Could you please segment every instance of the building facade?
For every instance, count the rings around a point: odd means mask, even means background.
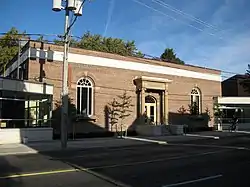
[[[238,118],[238,130],[245,130],[249,131],[250,127],[250,95],[249,88],[248,90],[246,86],[245,88],[242,83],[245,81],[249,82],[248,81],[249,77],[245,75],[240,75],[238,74],[227,79],[222,82],[222,97],[215,98],[215,103],[217,103],[218,110],[220,110],[219,122],[217,122],[218,128],[218,129],[225,130],[229,129],[231,125],[231,121],[234,115]]]
[[[79,131],[86,132],[114,130],[110,124],[107,112],[107,106],[112,100],[126,91],[127,95],[131,96],[132,100],[131,115],[126,119],[125,123],[129,129],[134,130],[136,126],[146,122],[142,116],[150,118],[150,124],[154,125],[175,123],[176,116],[183,114],[190,104],[196,104],[197,114],[203,114],[208,110],[213,114],[213,98],[221,95],[221,71],[188,65],[182,65],[149,59],[119,56],[119,55],[74,48],[70,48],[69,53],[69,71],[68,75],[69,95],[78,116],[81,116],[81,120],[77,122],[76,126],[72,125],[69,131]],[[6,67],[5,76],[12,78],[17,78],[35,82],[41,82],[53,85],[53,96],[54,110],[56,110],[56,103],[60,100],[62,81],[62,73],[63,47],[52,44],[45,44],[31,41],[26,44],[22,50],[22,55],[19,61],[14,61]],[[59,129],[60,123],[55,123],[53,129]]]
[[[236,75],[227,79],[222,82],[222,96],[229,97],[249,97],[250,95],[250,91],[245,88],[244,87],[242,83],[248,79],[249,78],[245,75]]]

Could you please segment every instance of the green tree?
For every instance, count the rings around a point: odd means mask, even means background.
[[[163,60],[169,61],[174,63],[183,64],[184,64],[184,61],[183,61],[177,57],[173,49],[171,48],[166,48],[164,52],[161,54],[160,58]]]
[[[247,91],[249,94],[250,92],[250,64],[248,64],[248,69],[246,70],[245,77],[240,81],[240,85],[242,85],[246,92]]]
[[[3,66],[11,60],[18,52],[18,44],[20,39],[25,36],[25,32],[21,33],[14,27],[12,27],[4,36],[0,37],[0,67],[3,68]]]
[[[44,41],[44,37],[43,36],[39,36],[37,39],[37,41]]]
[[[199,109],[196,102],[191,103],[193,104],[188,105],[190,114],[193,115],[198,115],[199,114],[199,110],[197,109]]]
[[[47,43],[49,41],[45,39],[44,40],[44,36],[39,36],[37,39],[37,41]]]
[[[186,114],[187,110],[188,109],[184,109],[186,108],[182,105],[177,111],[178,113],[184,115],[182,114]]]
[[[91,34],[90,32],[86,32],[81,38],[82,39],[77,40],[71,39],[70,46],[72,47],[76,47],[84,49],[89,50],[104,52],[115,54],[118,54],[123,56],[127,56],[144,57],[144,56],[141,52],[137,50],[135,43],[135,41],[125,41],[121,39],[117,38],[108,37],[104,37],[98,34]],[[54,40],[54,43],[58,45],[63,45],[63,41],[62,39],[61,39]]]
[[[208,107],[209,106],[206,106],[205,111],[206,114],[208,118],[208,121],[211,121],[212,116],[210,111]]]
[[[61,39],[56,39],[52,42],[54,42],[54,44],[62,46],[64,45],[64,41]]]
[[[137,51],[139,52],[136,52],[133,56],[140,58],[144,58],[145,56],[141,51]]]

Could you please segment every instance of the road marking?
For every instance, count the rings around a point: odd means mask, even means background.
[[[66,163],[75,168],[78,170],[86,172],[103,180],[115,185],[115,186],[122,187],[132,187],[121,182],[108,177],[100,174],[91,170],[90,168],[85,168],[78,165],[66,162]]]
[[[217,139],[221,139],[217,136],[209,136],[205,135],[193,134],[185,134],[185,136],[196,137],[201,137],[208,138]]]
[[[194,180],[186,181],[178,183],[161,186],[164,187],[171,187],[184,185],[194,183],[201,182],[203,181],[215,179],[224,176],[220,174],[220,175],[211,176],[198,179]]]
[[[49,171],[41,172],[29,173],[25,173],[12,175],[4,176],[0,176],[0,179],[8,179],[13,178],[28,177],[34,176],[47,175],[55,174],[64,173],[72,172],[81,171],[77,169],[66,169],[64,170],[59,170]]]
[[[122,137],[125,139],[135,140],[139,141],[148,142],[162,144],[167,144],[167,142],[165,141],[161,141],[148,139],[142,138],[128,137]]]
[[[137,151],[139,150],[134,147],[127,147],[125,148],[120,148],[104,149],[105,152],[99,153],[97,154],[99,155],[95,155],[98,157],[112,154],[112,152],[127,150],[131,152],[139,152]],[[89,157],[89,155],[78,155],[74,156],[68,155],[70,156],[58,157],[51,157],[50,160],[56,160],[67,159],[65,160],[77,158]],[[83,154],[87,151],[79,151],[79,153],[83,153]],[[164,143],[158,143],[161,144],[166,144]],[[93,155],[90,156],[93,157]]]
[[[250,148],[244,147],[228,146],[211,145],[199,144],[188,144],[182,143],[184,144],[176,143],[168,143],[168,145],[173,146],[182,146],[197,147],[201,147],[216,148],[228,149],[241,150],[245,150],[250,151]]]
[[[112,168],[128,166],[133,166],[137,165],[146,164],[157,162],[172,160],[183,159],[195,157],[207,155],[214,154],[222,152],[225,152],[225,150],[219,150],[217,151],[207,152],[196,154],[183,156],[179,156],[169,157],[167,158],[165,157],[152,160],[142,161],[127,163],[121,164],[107,165],[88,168],[88,169],[92,170],[97,169],[101,169]]]

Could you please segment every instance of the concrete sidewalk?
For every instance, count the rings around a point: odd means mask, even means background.
[[[198,137],[176,136],[172,136],[150,137],[143,137],[143,139],[139,139],[142,138],[138,136],[138,137],[134,139],[118,138],[110,137],[112,138],[90,138],[74,140],[74,141],[70,140],[68,141],[68,145],[66,151],[71,150],[77,150],[95,148],[102,148],[123,147],[137,145],[143,145],[151,143],[158,143],[158,141],[162,139],[165,141],[187,141],[199,139],[205,139],[202,137]],[[55,141],[43,142],[34,142],[26,144],[0,144],[0,156],[6,155],[25,154],[32,154],[46,152],[58,151],[62,151],[61,147],[61,143],[60,140],[53,140]],[[150,141],[144,141],[148,139]],[[156,141],[152,140],[155,139]]]
[[[0,144],[0,156],[3,155],[24,154],[54,151],[62,151],[61,146],[61,144],[60,140],[53,140],[55,141],[41,142],[33,142],[25,144]],[[68,143],[67,149],[64,151],[73,150],[85,149],[94,148],[98,148],[121,147],[134,145],[138,145],[145,144],[145,142],[141,142],[130,140],[114,138],[90,138],[86,139],[74,140],[69,140]]]
[[[165,144],[166,143],[185,142],[206,139],[213,139],[230,138],[240,136],[245,136],[250,134],[241,133],[237,132],[225,132],[212,131],[208,132],[199,132],[185,135],[173,136],[146,137],[139,136],[135,137],[122,138],[113,138],[115,137],[107,138],[90,138],[75,140],[74,141],[70,140],[68,142],[68,146],[66,150],[77,150],[93,148],[104,148],[119,147],[123,147],[137,145],[143,145],[151,143]],[[0,144],[0,156],[3,155],[24,154],[44,152],[55,151],[62,151],[61,144],[59,140],[53,140],[55,141],[43,142],[34,142],[26,144]]]

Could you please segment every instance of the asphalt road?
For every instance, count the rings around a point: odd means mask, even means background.
[[[0,186],[12,187],[16,186],[21,187],[40,187],[45,186],[54,187],[62,186],[60,187],[105,186],[109,187],[114,186],[147,187],[163,187],[178,186],[191,187],[200,186],[204,187],[219,186],[224,186],[228,187],[233,186],[250,187],[250,181],[249,175],[250,165],[250,136],[234,137],[225,139],[215,140],[198,140],[190,142],[181,143],[172,143],[165,145],[153,144],[111,148],[97,148],[80,151],[45,153],[31,155],[16,155],[0,157]]]

